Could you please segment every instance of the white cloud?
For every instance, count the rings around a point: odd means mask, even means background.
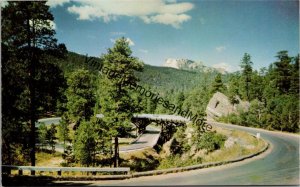
[[[224,46],[219,46],[215,48],[218,52],[222,52],[222,51],[226,50],[226,47]]]
[[[139,52],[147,54],[149,51],[145,49],[139,49]]]
[[[238,68],[236,68],[227,63],[223,62],[220,63],[212,65],[213,68],[218,68],[223,69],[228,72],[233,72],[238,70]]]
[[[130,38],[126,38],[126,40],[129,44],[129,46],[134,46],[135,44]]]
[[[128,41],[129,46],[134,46],[135,44],[130,38],[126,38],[127,43]],[[111,38],[110,41],[113,43],[115,43],[116,39]]]
[[[61,6],[66,3],[70,2],[70,0],[48,0],[46,4],[52,8],[54,8],[58,6]]]
[[[146,16],[142,17],[143,21],[148,24],[151,23],[159,23],[167,25],[171,25],[175,28],[180,28],[180,26],[183,22],[187,21],[192,18],[188,15],[184,14],[178,14],[180,15],[174,14],[158,14],[160,15],[150,16]]]
[[[80,0],[75,2],[78,4],[67,8],[70,13],[77,14],[79,20],[89,20],[100,19],[107,23],[108,22],[116,20],[120,16],[136,17],[141,19],[146,23],[157,23],[161,24],[170,25],[176,28],[180,28],[181,24],[191,19],[191,17],[185,13],[189,11],[195,6],[191,3],[182,2],[178,3],[174,1],[154,0],[141,1],[131,0],[92,0]]]
[[[119,35],[117,36],[121,35],[125,35],[127,33],[123,32],[110,32],[111,35]]]

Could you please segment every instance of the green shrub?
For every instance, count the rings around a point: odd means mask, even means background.
[[[226,136],[224,135],[218,134],[215,132],[209,132],[205,133],[197,140],[196,145],[198,150],[202,149],[206,149],[208,152],[213,151],[222,147],[223,146],[226,139]]]
[[[143,171],[155,170],[159,164],[159,161],[155,156],[151,155],[151,153],[144,152],[140,154],[142,155],[136,154],[138,155],[133,155],[128,158],[124,159],[125,158],[120,158],[120,167],[130,167],[131,170],[134,171],[140,172]]]
[[[179,127],[176,132],[174,136],[174,140],[172,142],[170,146],[170,150],[172,154],[180,154],[180,155],[190,150],[190,146],[187,142],[186,136],[184,132],[185,132],[186,127]]]

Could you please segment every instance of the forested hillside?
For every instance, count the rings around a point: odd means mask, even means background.
[[[262,68],[258,71],[252,68],[254,62],[251,61],[251,57],[247,52],[241,60],[242,71],[224,75],[213,72],[206,72],[208,73],[176,69],[167,67],[158,67],[145,64],[143,72],[136,72],[141,84],[165,97],[167,99],[185,109],[189,109],[195,113],[203,113],[209,100],[213,93],[219,91],[225,94],[229,97],[232,104],[237,104],[236,96],[238,96],[243,100],[248,101],[252,104],[249,112],[241,112],[240,115],[233,114],[220,118],[221,121],[230,122],[235,124],[296,132],[299,130],[299,103],[298,99],[299,93],[299,57],[290,57],[287,51],[281,51],[276,54],[277,61],[273,63],[267,68]],[[95,72],[85,64],[86,57],[69,51],[67,59],[63,60],[60,64],[66,76],[71,72],[77,69],[84,68],[89,69],[91,73]],[[171,113],[163,107],[152,103],[152,101],[146,99],[141,105],[145,107],[141,112],[152,113]],[[101,62],[101,58],[94,58],[98,61]]]
[[[211,90],[211,84],[218,72],[201,72],[182,70],[166,67],[159,67],[145,64],[142,72],[135,72],[140,81],[139,84],[144,86],[147,89],[158,94],[173,103],[191,111],[195,113],[204,113],[205,108],[212,93]],[[92,58],[97,62],[102,63],[103,59],[96,57],[90,57],[81,55],[73,52],[68,52],[67,58],[61,60],[58,64],[64,72],[66,78],[68,78],[69,74],[74,71],[80,69],[84,69],[89,70],[90,74],[95,76],[95,79],[102,80],[101,76],[97,76],[99,72],[92,66],[88,66],[87,61]],[[155,103],[148,98],[144,98],[140,103],[143,108],[141,112],[150,113],[165,113],[172,114],[162,106]],[[97,101],[96,108],[100,108],[100,96]],[[223,76],[219,74],[225,80],[227,80],[228,74]]]
[[[181,91],[189,90],[194,87],[205,81],[210,82],[217,73],[215,72],[209,72],[207,73],[176,69],[167,67],[162,67],[152,66],[144,63],[144,68],[143,72],[135,72],[139,78],[141,83],[150,86],[154,89],[158,89],[162,91],[172,90]],[[77,69],[83,68],[88,69],[93,73],[96,73],[96,68],[89,67],[86,62],[91,58],[100,63],[101,63],[101,59],[98,57],[93,57],[81,55],[74,52],[68,52],[67,59],[61,60],[58,64],[65,73],[66,76],[71,72]]]
[[[240,96],[244,100],[249,101],[251,105],[249,111],[238,114],[232,114],[226,117],[223,117],[219,120],[245,126],[250,126],[293,132],[299,132],[299,59],[299,55],[293,57],[288,54],[288,51],[279,51],[276,55],[276,61],[271,64],[268,68],[263,68],[258,71],[252,69],[253,63],[249,54],[245,54],[241,61],[241,65],[242,71],[230,75],[229,81],[227,87],[221,90],[223,92],[228,95],[232,104],[237,104],[236,95]]]
[[[96,155],[101,155],[101,160],[112,159],[112,138],[115,139],[115,151],[118,147],[118,137],[130,136],[133,128],[131,124],[132,116],[137,113],[168,114],[174,114],[168,107],[170,102],[183,110],[188,110],[192,113],[205,116],[205,109],[212,95],[218,91],[229,96],[231,103],[235,105],[237,95],[244,100],[248,100],[251,104],[249,111],[225,116],[219,120],[237,124],[293,132],[299,132],[299,56],[290,56],[287,51],[281,51],[277,53],[275,62],[270,62],[270,66],[259,71],[253,70],[253,63],[249,54],[245,54],[241,61],[241,72],[223,75],[212,72],[195,72],[164,67],[157,67],[144,64],[140,60],[132,56],[132,51],[126,38],[122,37],[116,40],[113,47],[108,49],[107,52],[94,60],[102,64],[110,71],[116,72],[124,80],[111,78],[99,73],[96,68],[87,65],[87,61],[91,58],[68,51],[65,45],[57,43],[55,36],[55,31],[48,23],[54,19],[45,1],[9,1],[7,6],[2,9],[2,20],[3,26],[1,42],[2,52],[1,56],[2,68],[2,163],[10,165],[36,165],[36,151],[42,151],[45,142],[53,147],[56,136],[56,126],[50,128],[43,126],[36,128],[37,119],[52,116],[62,116],[62,122],[57,126],[59,139],[64,142],[71,142],[73,147],[63,155],[66,165],[76,163],[89,166],[96,163]],[[167,107],[136,90],[132,90],[130,86],[138,84],[147,90],[160,95],[166,103]],[[102,120],[96,119],[95,115],[101,113],[105,114]],[[117,155],[114,155],[114,165],[118,166]]]

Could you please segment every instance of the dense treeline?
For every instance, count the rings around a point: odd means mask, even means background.
[[[211,84],[218,73],[216,72],[200,72],[181,70],[165,67],[158,67],[144,64],[143,72],[134,71],[139,80],[139,84],[143,86],[146,89],[158,94],[165,99],[177,106],[181,106],[185,109],[191,109],[191,112],[195,113],[204,113],[205,109],[210,97],[213,93]],[[97,57],[90,57],[77,54],[69,51],[67,59],[60,61],[59,65],[64,72],[65,76],[68,77],[73,72],[78,69],[84,69],[89,70],[90,73],[95,76],[96,82],[100,83],[104,76],[97,76],[98,74],[95,67],[88,65],[87,61],[92,58],[97,62],[101,64],[103,60]],[[142,113],[161,113],[172,114],[172,112],[152,101],[151,98],[141,97],[139,93],[133,93],[140,104]],[[101,99],[98,93],[98,98],[96,101],[95,111],[100,112],[100,101]]]
[[[252,70],[252,62],[249,54],[245,54],[242,60],[241,65],[242,71],[232,74],[228,83],[227,88],[224,92],[228,95],[232,104],[236,104],[237,100],[235,98],[238,94],[243,100],[247,100],[251,103],[249,111],[238,114],[232,114],[226,117],[222,117],[221,120],[241,125],[259,127],[269,129],[274,129],[284,131],[295,132],[299,132],[299,55],[295,57],[289,56],[287,51],[279,51],[276,56],[277,60],[267,68],[263,68],[259,71]]]
[[[64,44],[57,44],[57,40],[54,37],[55,31],[51,26],[51,22],[54,18],[45,2],[8,2],[8,5],[2,9],[2,36],[1,40],[2,54],[2,115],[2,160],[4,164],[24,164],[24,161],[30,160],[32,165],[35,165],[35,147],[37,135],[35,127],[35,123],[38,118],[50,112],[56,111],[56,102],[62,97],[60,97],[66,85],[65,79],[62,71],[57,65],[57,58],[65,58],[66,48]]]

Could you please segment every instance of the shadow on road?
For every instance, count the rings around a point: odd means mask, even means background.
[[[147,131],[149,130],[145,131],[145,134],[159,134],[159,131]]]
[[[148,142],[146,141],[138,141],[136,142],[132,143],[134,144],[144,144]]]
[[[56,180],[52,177],[44,176],[33,177],[35,176],[12,176],[2,175],[2,185],[5,186],[84,186],[93,184],[88,182],[84,183],[79,182],[79,181],[75,183],[73,182],[65,182],[61,181],[60,183],[55,183],[54,180]]]

